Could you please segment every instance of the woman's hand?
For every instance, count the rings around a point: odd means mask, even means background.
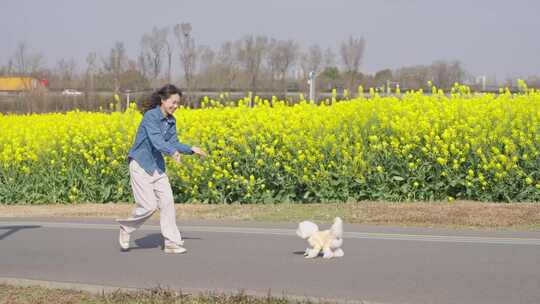
[[[207,153],[200,148],[198,147],[193,147],[190,149],[194,152],[193,153],[203,157],[206,157],[207,155]]]

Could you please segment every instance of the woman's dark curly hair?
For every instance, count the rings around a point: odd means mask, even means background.
[[[155,91],[151,94],[149,98],[145,98],[142,103],[142,107],[141,112],[144,113],[153,108],[161,105],[161,100],[166,100],[172,95],[177,94],[181,97],[183,92],[175,86],[171,84],[168,84]]]

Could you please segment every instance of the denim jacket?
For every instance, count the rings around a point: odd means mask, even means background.
[[[152,175],[156,169],[160,173],[165,173],[165,162],[162,154],[172,155],[177,151],[183,154],[194,154],[190,146],[179,142],[177,137],[176,120],[172,115],[164,116],[158,105],[144,113],[143,118],[138,128],[135,141],[128,154],[128,160],[134,159],[148,174]]]

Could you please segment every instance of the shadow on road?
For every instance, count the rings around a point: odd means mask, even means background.
[[[130,250],[139,249],[154,248],[161,247],[163,242],[163,241],[162,237],[160,233],[153,233],[155,234],[150,234],[145,236],[141,238],[136,239],[134,242],[135,243],[137,247],[130,248]],[[202,238],[194,238],[184,237],[181,239],[186,240],[199,240]]]
[[[0,240],[2,240],[10,235],[15,233],[19,231],[19,230],[28,229],[39,228],[43,226],[37,225],[20,225],[18,226],[0,226],[0,230],[8,230],[0,234]]]

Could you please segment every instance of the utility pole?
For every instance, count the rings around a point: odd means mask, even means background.
[[[131,92],[130,90],[126,90],[126,95],[127,93],[126,100],[126,110],[130,109],[129,108],[130,102],[130,92]]]
[[[395,90],[396,92],[399,88],[400,90],[400,86],[399,82],[396,82],[388,80],[386,82],[386,86],[385,90],[386,95],[390,95],[391,91],[391,90],[390,86],[395,84]]]
[[[310,101],[316,102],[315,89],[315,82],[316,74],[314,71],[310,71],[308,75],[309,93],[309,94]]]

